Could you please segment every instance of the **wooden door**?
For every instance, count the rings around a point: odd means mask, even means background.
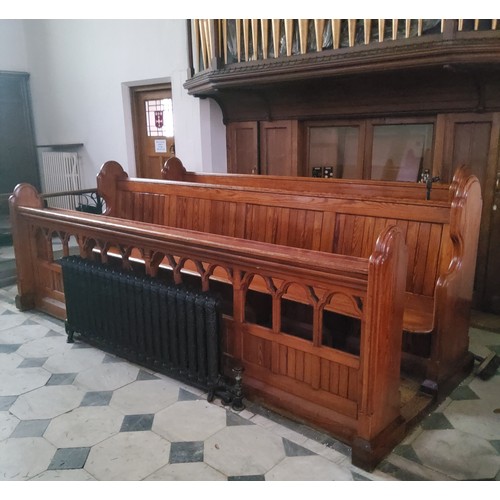
[[[227,147],[228,169],[228,173],[251,174],[259,174],[258,122],[235,122],[227,125]]]
[[[162,167],[167,159],[175,155],[175,145],[173,127],[172,98],[170,86],[163,85],[159,86],[140,87],[132,89],[132,113],[137,176],[144,178],[160,179]]]
[[[40,190],[40,185],[37,156],[32,118],[29,88],[29,75],[26,73],[0,72],[0,215],[8,213],[7,199],[16,185],[23,182],[30,183]]]
[[[260,173],[267,175],[283,175],[294,176],[298,175],[298,152],[300,149],[298,123],[296,120],[279,120],[270,122],[260,122]]]
[[[470,167],[481,183],[483,202],[475,281],[473,306],[484,311],[500,314],[500,213],[500,170],[498,150],[500,135],[500,113],[495,113],[448,115],[445,119],[445,134],[441,177],[446,182],[450,181],[454,170],[463,163]]]
[[[496,314],[500,314],[500,168],[496,174],[493,204],[491,211],[491,218],[489,222],[489,239],[487,249],[486,277],[484,281],[484,288],[482,300],[482,309]]]

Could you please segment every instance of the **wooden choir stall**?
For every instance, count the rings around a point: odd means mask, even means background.
[[[222,174],[199,174],[186,171],[178,159],[172,158],[163,170],[164,180],[131,179],[117,162],[105,162],[97,178],[97,191],[107,205],[104,215],[46,208],[43,197],[31,185],[19,184],[9,200],[18,273],[18,308],[35,308],[67,321],[70,340],[74,333],[104,349],[212,391],[220,380],[242,373],[243,395],[283,414],[323,430],[352,446],[352,463],[370,471],[398,443],[417,419],[460,381],[472,367],[473,357],[468,351],[468,328],[482,199],[478,180],[460,167],[450,185],[434,185],[430,192],[424,184]]]

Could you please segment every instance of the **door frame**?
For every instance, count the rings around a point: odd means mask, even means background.
[[[0,187],[0,213],[8,214],[8,198],[17,183],[22,182],[28,182],[41,191],[41,184],[39,160],[36,142],[34,122],[30,86],[30,74],[26,72],[6,71],[0,70],[0,75],[1,85],[12,83],[16,88],[16,92],[13,98],[17,100],[19,105],[17,117],[19,128],[23,128],[25,143],[22,148],[26,155],[23,164],[25,170],[16,169],[16,177],[19,180],[7,189],[3,183]],[[4,137],[2,141],[6,141],[10,137]],[[9,143],[9,147],[13,146]]]
[[[137,118],[140,110],[138,108],[138,96],[144,92],[165,91],[169,91],[172,95],[172,86],[170,82],[161,82],[163,83],[143,84],[129,87],[130,95],[131,116],[134,156],[136,168],[136,177],[142,177],[141,166],[142,152],[142,145],[139,139],[141,127],[145,127],[145,124],[139,123]]]

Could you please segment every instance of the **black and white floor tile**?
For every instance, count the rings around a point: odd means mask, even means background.
[[[370,474],[351,465],[350,448],[324,434],[286,419],[250,403],[245,410],[236,413],[216,402],[208,403],[201,391],[122,360],[82,343],[67,344],[63,323],[40,313],[18,311],[14,304],[16,285],[0,289],[0,480],[31,481],[143,481],[291,481],[464,480],[500,480],[500,374],[484,382],[472,374],[431,414]],[[471,328],[471,342],[477,350],[491,349],[500,354],[500,334]]]

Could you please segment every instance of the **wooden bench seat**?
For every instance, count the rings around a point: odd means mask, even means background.
[[[244,388],[246,394],[284,413],[322,428],[352,446],[352,463],[370,470],[404,435],[406,421],[401,417],[400,372],[401,336],[407,255],[401,230],[395,226],[385,228],[376,239],[370,258],[337,255],[327,252],[287,246],[141,221],[46,208],[33,186],[20,185],[10,200],[18,274],[18,307],[27,309],[35,307],[64,319],[64,296],[60,267],[54,257],[53,238],[61,238],[64,256],[69,254],[71,239],[76,239],[81,257],[109,264],[117,260],[126,270],[138,266],[150,276],[160,276],[167,270],[174,283],[179,284],[198,274],[204,291],[222,282],[210,279],[218,271],[227,286],[232,307],[223,318],[223,351],[230,361],[244,365]],[[353,354],[323,341],[325,306],[338,300],[342,303],[350,303],[360,317],[359,353]],[[260,289],[267,288],[272,303],[269,325],[258,324],[247,315],[247,306],[253,283]],[[290,330],[281,310],[284,300],[307,296],[313,319],[302,322],[300,331]]]
[[[466,211],[478,215],[480,210],[477,205],[481,203],[481,197],[478,193],[477,179],[471,177],[464,166],[457,170],[451,185],[435,183],[430,186],[419,183],[373,181],[342,179],[325,179],[294,177],[207,173],[187,171],[180,160],[174,157],[167,161],[162,171],[162,177],[166,180],[174,180],[192,183],[217,184],[228,186],[243,186],[258,189],[280,189],[303,195],[310,193],[337,197],[341,199],[389,201],[393,207],[395,202],[406,204],[412,200],[425,201],[425,207],[435,207],[435,216],[422,213],[416,215],[423,221],[441,225],[441,234],[436,234],[440,229],[433,225],[428,233],[427,226],[408,228],[403,221],[404,215],[395,222],[403,228],[409,249],[410,260],[405,301],[404,331],[418,334],[429,334],[446,327],[437,325],[435,301],[435,288],[439,279],[443,279],[451,265],[453,257],[453,241],[465,242],[467,246],[462,249],[463,253],[459,260],[469,259],[462,274],[470,277],[470,260],[475,260],[475,250],[479,224],[472,224],[468,227],[453,214],[461,213],[464,218],[465,210],[459,208],[467,197],[466,205],[476,205]],[[457,338],[463,339],[468,329],[468,304],[460,314],[462,321],[449,328]],[[339,243],[333,251],[345,254],[360,255],[359,248]],[[461,293],[470,299],[472,282],[470,278]],[[449,228],[452,216],[458,220],[453,229],[454,234],[450,234]],[[338,232],[346,231],[348,235],[354,225],[337,228]],[[437,374],[428,373],[431,378],[444,379]],[[442,212],[438,217],[437,209],[445,207],[444,217]],[[475,221],[474,216],[469,216],[470,220]],[[366,227],[360,231],[367,231]]]
[[[423,412],[428,402],[402,406],[400,364],[433,383],[425,385],[441,392],[461,378],[472,359],[468,351],[468,324],[481,205],[478,180],[459,169],[451,186],[435,188],[429,201],[422,186],[411,187],[407,198],[401,185],[396,191],[382,183],[335,183],[338,192],[331,192],[318,182],[301,191],[296,180],[284,179],[279,186],[267,179],[247,179],[248,185],[235,185],[231,176],[221,182],[131,179],[117,162],[106,162],[97,177],[97,189],[107,206],[104,216],[44,208],[42,199],[31,186],[19,186],[10,200],[18,275],[18,307],[36,307],[64,319],[65,311],[61,272],[51,247],[54,236],[61,240],[64,254],[69,253],[69,240],[74,237],[82,257],[108,262],[118,260],[123,267],[180,284],[186,283],[223,296],[223,350],[226,369],[239,362],[245,369],[245,389],[250,396],[286,414],[327,430],[353,447],[353,463],[369,469],[402,438],[417,406]],[[403,329],[415,345],[402,353]]]
[[[165,176],[177,179],[164,181],[130,180],[119,165],[112,162],[104,166],[98,178],[99,190],[108,203],[108,213],[125,218],[233,236],[289,246],[366,258],[370,255],[376,237],[384,227],[393,224],[402,229],[408,249],[408,262],[404,321],[405,341],[404,366],[430,380],[435,388],[450,386],[471,366],[472,358],[468,351],[468,327],[479,226],[481,199],[479,183],[465,168],[458,169],[451,185],[433,185],[429,200],[426,186],[415,183],[404,183],[225,174],[207,174],[186,172],[180,161],[175,158],[166,163]],[[412,334],[419,334],[417,339],[410,338]]]
[[[404,330],[408,332],[425,334],[433,332],[435,327],[434,316],[434,298],[421,295],[418,295],[406,292],[405,295],[405,306],[403,324]]]

